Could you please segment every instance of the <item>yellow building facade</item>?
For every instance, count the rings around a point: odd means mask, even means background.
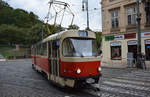
[[[127,67],[128,65],[128,59],[133,59],[133,64],[136,64],[137,50],[137,23],[136,19],[137,15],[136,0],[102,0],[102,38],[102,45],[103,57],[102,61],[103,65],[107,66],[116,67]],[[141,44],[142,52],[145,54],[146,58],[146,63],[149,67],[150,65],[150,0],[141,0],[140,4],[141,20],[141,35],[142,39],[141,40]]]

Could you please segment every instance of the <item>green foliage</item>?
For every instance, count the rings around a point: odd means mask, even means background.
[[[18,44],[23,43],[21,44],[25,43],[26,29],[15,27],[17,26],[7,25],[3,24],[5,25],[0,25],[0,43],[7,44]]]
[[[0,24],[14,25],[18,27],[29,28],[38,23],[41,23],[41,21],[37,19],[39,18],[32,12],[29,13],[21,9],[12,9],[9,7],[7,7],[3,9],[0,11],[0,19],[1,17],[0,22]]]
[[[101,47],[102,37],[102,33],[100,32],[96,32],[96,41],[99,49]]]
[[[27,34],[28,37],[27,38],[29,44],[33,44],[39,42],[40,41],[42,37],[40,36],[43,34],[41,34],[43,28],[43,32],[45,31],[44,26],[42,29],[42,25],[41,24],[37,24],[33,26],[29,29],[29,30]],[[44,34],[46,34],[45,32]]]
[[[11,45],[16,44],[29,45],[37,43],[39,41],[41,41],[42,37],[42,31],[43,29],[44,38],[48,36],[49,35],[47,30],[46,26],[43,27],[43,25],[45,25],[40,19],[39,21],[37,14],[36,16],[33,12],[29,12],[29,14],[27,11],[20,9],[14,9],[8,5],[9,4],[1,0],[0,1],[0,43],[3,44],[9,44]],[[56,25],[54,28],[54,25],[49,25],[49,27],[50,31],[56,33],[65,29],[60,26],[61,25]]]
[[[0,46],[0,54],[6,58],[14,57],[27,55],[27,49],[21,47],[19,51],[18,49],[17,52],[15,46]]]
[[[14,9],[8,5],[9,4],[1,0],[0,1],[0,43],[3,44],[30,44],[32,43],[40,40],[41,35],[39,35],[41,32],[41,27],[42,21],[39,20],[37,15],[36,15],[32,12],[28,13],[27,11],[20,9]],[[32,36],[32,37],[29,36],[33,35]],[[39,25],[40,23],[40,27]],[[33,40],[32,38],[33,36]]]
[[[79,30],[79,26],[75,25],[73,25],[71,26],[70,24],[68,30],[72,29]]]
[[[5,1],[0,0],[0,10],[6,7],[9,7],[8,3],[4,2]]]

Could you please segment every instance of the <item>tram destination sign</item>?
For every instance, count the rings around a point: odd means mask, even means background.
[[[80,31],[78,32],[79,36],[83,37],[87,37],[88,36],[88,32],[84,31]]]

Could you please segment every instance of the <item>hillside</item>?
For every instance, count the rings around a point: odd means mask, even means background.
[[[15,44],[32,44],[34,42],[40,41],[40,37],[38,36],[42,36],[40,34],[41,30],[41,26],[43,25],[42,21],[39,20],[37,15],[36,15],[32,12],[28,12],[22,9],[16,9],[12,8],[9,4],[1,0],[0,1],[0,44],[8,44],[12,45]],[[35,31],[33,34],[33,30]],[[37,28],[36,30],[34,29]],[[34,35],[34,39],[33,37]]]

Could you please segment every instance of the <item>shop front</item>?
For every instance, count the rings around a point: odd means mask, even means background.
[[[132,34],[128,34],[116,35],[104,36],[103,40],[103,44],[102,48],[103,52],[103,57],[102,62],[103,62],[108,65],[113,66],[111,65],[115,66],[119,66],[115,64],[119,64],[123,66],[128,66],[127,63],[127,59],[128,53],[132,53],[134,59],[134,63],[136,63],[137,59],[137,34],[135,33],[130,33]],[[150,67],[150,32],[143,32],[145,33],[141,33],[141,37],[142,37],[141,41],[142,51],[146,56],[146,61],[147,65],[149,65]]]

